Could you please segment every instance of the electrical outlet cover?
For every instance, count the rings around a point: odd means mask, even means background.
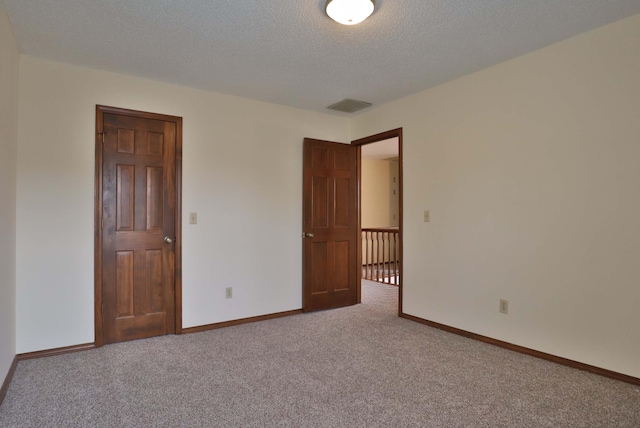
[[[500,299],[499,308],[500,313],[507,314],[508,314],[508,300]]]

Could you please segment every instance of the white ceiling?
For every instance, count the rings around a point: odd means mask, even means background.
[[[362,24],[350,27],[337,24],[324,14],[324,0],[0,0],[4,2],[22,54],[158,80],[312,110],[329,112],[325,107],[347,97],[380,105],[551,44],[569,37],[640,12],[640,0],[376,0],[376,12]]]

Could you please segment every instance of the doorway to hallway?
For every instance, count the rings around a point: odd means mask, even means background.
[[[358,254],[359,265],[362,271],[362,281],[369,281],[396,286],[398,290],[398,314],[402,314],[402,143],[402,128],[392,130],[353,141],[352,145],[358,146],[359,150],[358,156],[359,190],[360,199],[359,210],[361,243]]]

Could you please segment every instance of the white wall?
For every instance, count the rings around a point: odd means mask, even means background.
[[[359,115],[352,121],[352,137],[358,138],[403,126],[404,182],[404,311],[408,314],[640,378],[640,14],[546,48]],[[509,315],[498,313],[498,299],[509,299]],[[431,209],[431,223],[422,222],[424,209]]]
[[[180,116],[183,122],[183,328],[301,308],[302,141],[304,137],[350,142],[349,124],[347,119],[146,80],[26,57],[21,58],[18,157],[17,295],[17,348],[19,353],[90,342],[94,341],[93,286],[93,234],[95,105],[99,104]],[[198,212],[198,225],[188,225],[188,212]],[[233,299],[225,299],[224,287],[233,286]]]
[[[16,156],[19,70],[19,53],[11,27],[2,2],[0,0],[0,386],[4,380],[16,353],[16,316],[15,307],[16,279],[15,275],[16,269]]]

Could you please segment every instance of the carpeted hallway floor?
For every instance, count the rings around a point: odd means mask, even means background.
[[[397,288],[364,281],[363,304],[347,308],[295,316],[183,336],[168,336],[107,346],[96,350],[20,362],[0,412],[0,427],[420,427],[640,427],[640,388],[516,353],[417,324],[396,316]]]

